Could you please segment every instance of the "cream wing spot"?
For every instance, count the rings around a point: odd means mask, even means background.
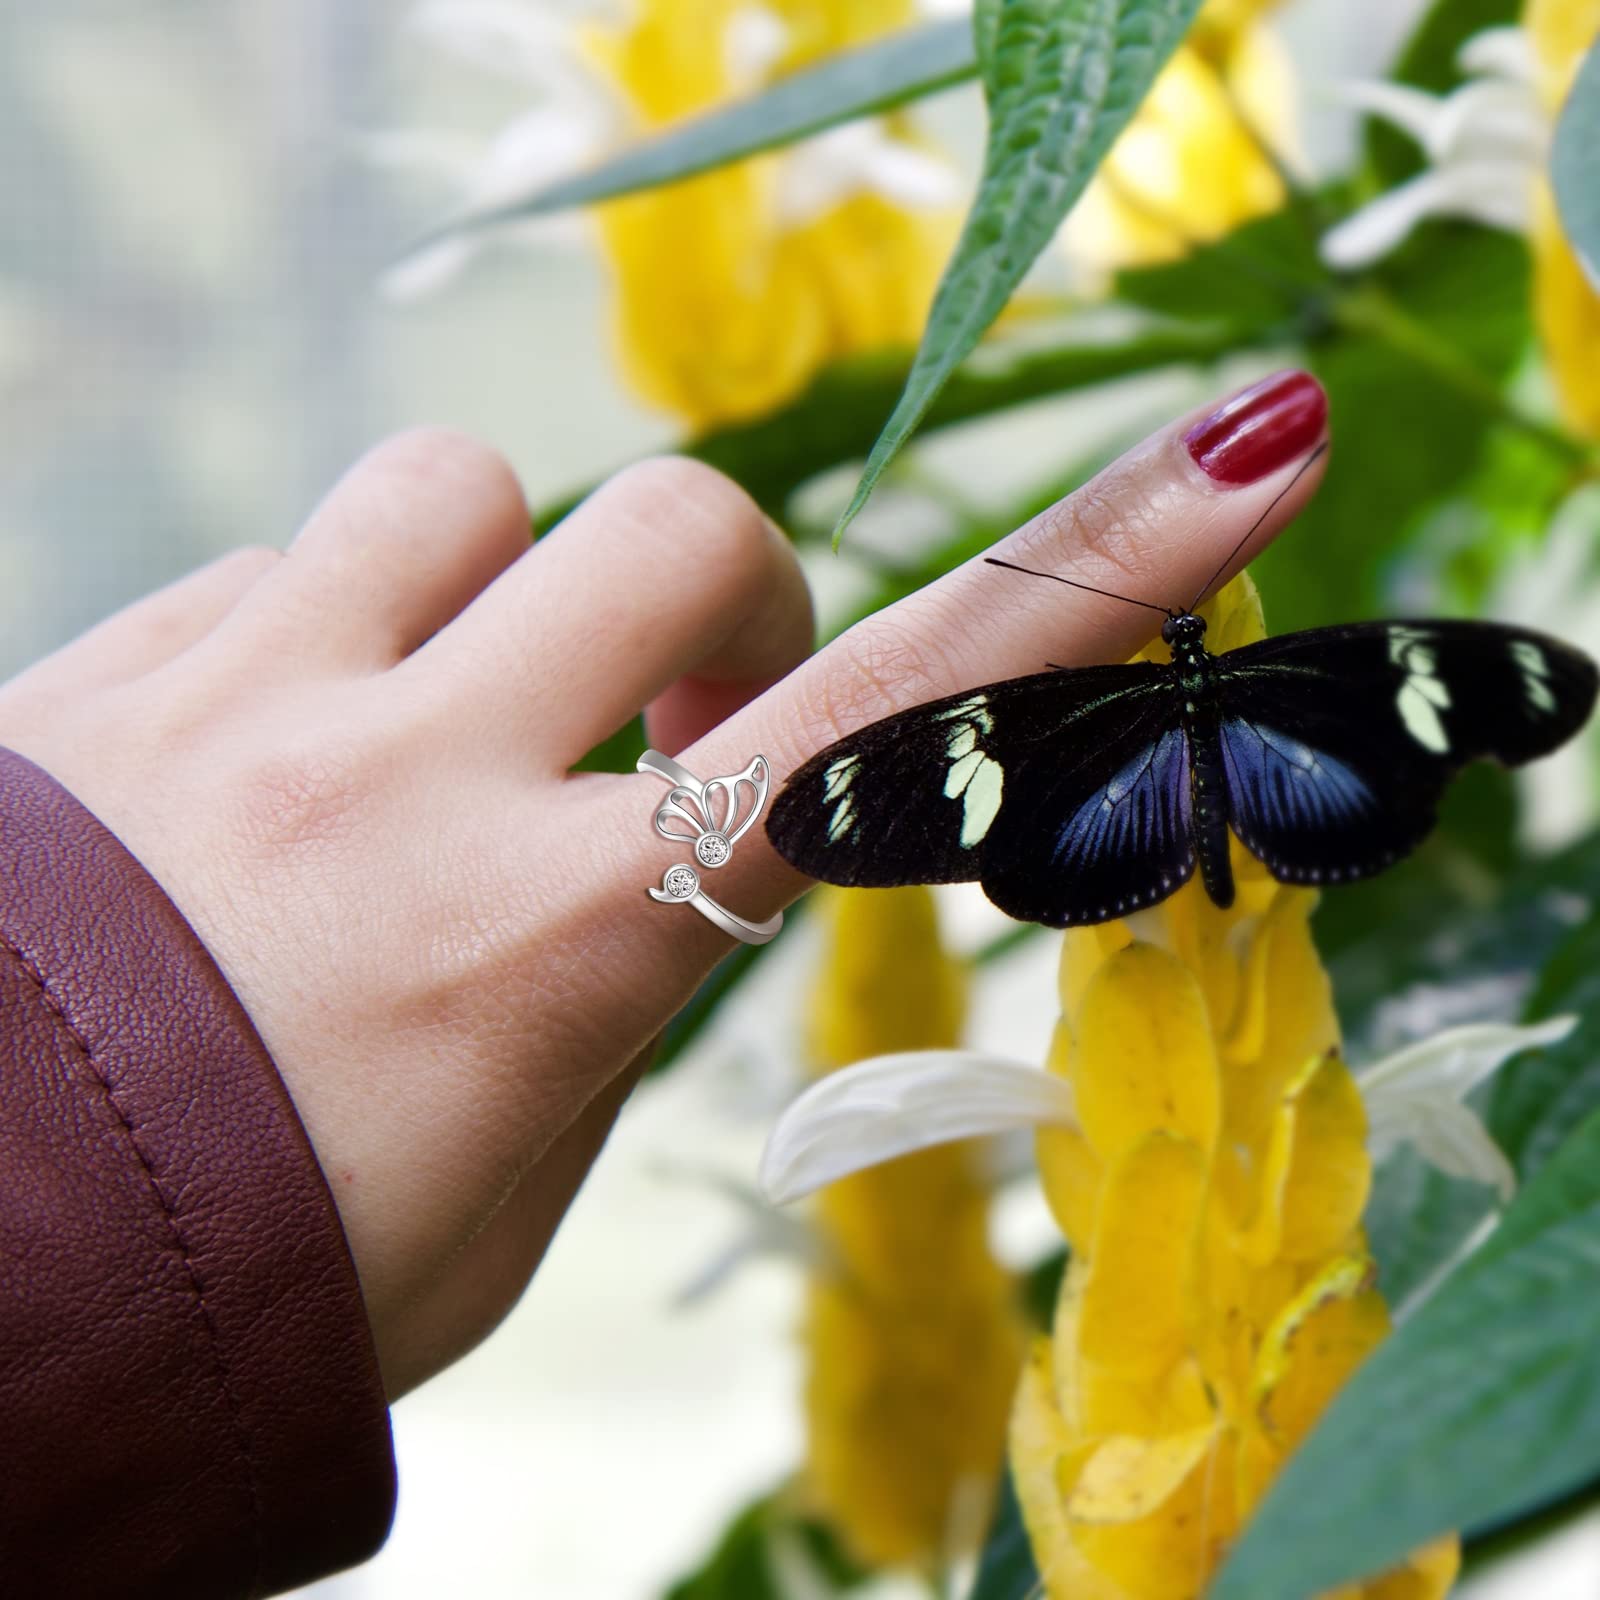
[[[963,792],[963,820],[960,842],[965,849],[978,844],[986,835],[1000,809],[1003,789],[1003,770],[997,762],[980,756],[981,765],[974,771]]]
[[[850,790],[860,766],[860,756],[848,754],[831,763],[824,771],[824,804],[832,804],[834,808],[828,822],[827,835],[830,843],[836,843],[848,833],[855,819],[855,802]]]
[[[1450,748],[1449,734],[1438,711],[1450,708],[1452,701],[1448,686],[1437,674],[1437,654],[1427,643],[1428,636],[1423,630],[1396,624],[1389,629],[1389,660],[1403,670],[1406,676],[1397,694],[1396,705],[1404,726],[1415,741],[1436,754],[1447,754]]]
[[[1537,710],[1554,713],[1559,707],[1549,685],[1550,667],[1544,651],[1530,640],[1515,640],[1510,643],[1509,650],[1521,673],[1526,697]]]
[[[951,761],[942,791],[948,799],[962,799],[963,809],[959,842],[962,848],[972,848],[986,836],[1000,807],[1003,787],[1003,769],[979,747],[982,738],[992,732],[993,720],[984,694],[978,692],[940,714],[941,719],[952,723],[945,750]]]

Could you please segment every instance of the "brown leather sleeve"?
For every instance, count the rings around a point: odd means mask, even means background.
[[[272,1062],[230,987],[174,905],[118,840],[38,767],[0,749],[0,1592],[7,1600],[268,1595],[366,1558],[384,1541],[396,1490],[387,1412],[363,1302],[338,1214],[306,1135]]]

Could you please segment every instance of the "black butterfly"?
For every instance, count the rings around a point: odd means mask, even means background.
[[[1211,900],[1225,909],[1234,899],[1228,829],[1282,882],[1333,884],[1374,875],[1416,847],[1433,826],[1438,799],[1455,772],[1478,757],[1516,766],[1553,751],[1582,727],[1592,711],[1600,675],[1588,656],[1544,634],[1490,623],[1432,620],[1351,624],[1273,637],[1213,657],[1200,616],[1130,601],[1162,612],[1172,662],[1059,669],[984,686],[886,718],[825,749],[794,773],[765,824],[776,850],[800,871],[833,884],[874,887],[979,880],[995,905],[1016,918],[1060,927],[1101,922],[1160,901],[1199,871]],[[1071,579],[1033,574],[1105,595]]]
[[[1462,765],[1484,756],[1515,766],[1552,751],[1584,725],[1596,698],[1597,670],[1590,658],[1547,635],[1493,624],[1434,620],[1353,624],[1272,637],[1214,657],[1204,648],[1204,619],[1181,612],[1162,626],[1173,661],[1050,671],[985,686],[885,718],[821,752],[795,774],[773,807],[766,829],[780,855],[813,877],[837,884],[871,886],[980,880],[991,901],[1014,917],[1060,927],[1104,921],[1163,899],[1199,869],[1211,900],[1226,908],[1235,895],[1227,848],[1229,826],[1278,880],[1302,884],[1339,883],[1375,874],[1414,848],[1432,827],[1440,793]]]

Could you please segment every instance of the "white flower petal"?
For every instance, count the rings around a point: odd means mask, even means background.
[[[476,207],[510,201],[576,172],[599,154],[606,138],[602,124],[572,107],[543,106],[512,119],[494,138],[467,186],[467,200]]]
[[[1372,1142],[1375,1160],[1381,1149],[1408,1141],[1426,1161],[1447,1175],[1495,1187],[1503,1203],[1514,1197],[1517,1179],[1508,1159],[1491,1137],[1475,1111],[1457,1101],[1436,1097],[1393,1097],[1385,1106],[1385,1128],[1381,1135],[1374,1133]]]
[[[757,88],[783,57],[789,46],[790,28],[784,19],[765,6],[747,5],[738,9],[728,20],[724,31],[723,46],[724,69],[735,93],[747,93]]]
[[[1533,1025],[1481,1023],[1452,1028],[1400,1050],[1357,1073],[1357,1081],[1370,1109],[1386,1095],[1435,1096],[1460,1100],[1510,1058],[1522,1052],[1566,1039],[1580,1020],[1574,1015],[1561,1015]]]
[[[1560,1016],[1534,1025],[1474,1024],[1451,1029],[1401,1050],[1357,1075],[1369,1118],[1369,1145],[1375,1160],[1408,1141],[1422,1157],[1448,1175],[1490,1184],[1507,1200],[1516,1191],[1514,1169],[1463,1098],[1507,1060],[1525,1050],[1565,1039],[1577,1024],[1576,1016]]]
[[[1475,161],[1428,170],[1368,203],[1323,236],[1319,249],[1325,263],[1344,271],[1372,263],[1399,245],[1421,221],[1431,216],[1463,217],[1515,232],[1526,228],[1531,212],[1533,188],[1531,171],[1521,162],[1496,163]]]
[[[1468,38],[1459,49],[1456,59],[1458,67],[1465,74],[1495,77],[1530,86],[1537,82],[1538,66],[1531,38],[1526,30],[1517,26],[1502,26],[1484,30]]]
[[[1532,91],[1521,86],[1491,81],[1480,81],[1464,86],[1446,99],[1422,143],[1427,154],[1437,164],[1471,157],[1494,163],[1520,161],[1531,167],[1541,165],[1550,141],[1550,121]]]
[[[882,1056],[830,1074],[813,1085],[784,1113],[770,1135],[759,1166],[758,1185],[773,1204],[785,1204],[843,1176],[913,1151],[954,1140],[1049,1124],[1070,1125],[1075,1121],[1071,1090],[1065,1080],[1034,1065],[967,1051],[921,1051]]]
[[[963,189],[957,173],[937,157],[891,136],[880,122],[864,120],[831,129],[790,149],[781,167],[778,202],[783,220],[792,225],[804,225],[856,194],[875,193],[909,209],[928,209],[956,203]]]
[[[1385,80],[1355,80],[1332,86],[1328,92],[1332,101],[1380,118],[1398,128],[1425,149],[1429,145],[1435,125],[1443,114],[1445,106],[1444,98],[1414,87]]]
[[[484,239],[475,235],[447,239],[407,256],[383,272],[378,282],[378,292],[383,299],[398,305],[422,300],[439,292],[459,276],[483,248]]]
[[[551,93],[597,93],[598,77],[574,48],[572,22],[539,8],[503,0],[423,0],[409,15],[405,24],[411,32],[469,65],[521,85],[531,85]]]

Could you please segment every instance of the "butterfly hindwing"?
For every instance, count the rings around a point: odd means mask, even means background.
[[[1003,824],[984,853],[982,883],[991,901],[1014,917],[1060,927],[1102,922],[1162,900],[1193,874],[1196,858],[1190,831],[1189,742],[1175,714],[1172,696],[1164,694],[1093,731],[1103,741],[1098,759],[1061,771],[1044,768],[1002,811]]]
[[[1177,723],[1169,670],[1142,663],[1043,673],[987,686],[888,717],[829,747],[797,770],[774,805],[766,829],[781,855],[809,875],[837,884],[867,886],[981,880],[991,899],[1013,915],[1063,926],[1083,904],[1125,900],[1137,884],[1146,904],[1187,875],[1186,756]]]
[[[1545,635],[1495,624],[1429,620],[1347,625],[1269,638],[1217,657],[1215,671],[1230,820],[1241,841],[1279,877],[1292,882],[1334,882],[1371,875],[1413,849],[1432,827],[1439,798],[1453,775],[1474,758],[1518,765],[1555,749],[1582,726],[1594,704],[1597,672],[1586,656]]]

